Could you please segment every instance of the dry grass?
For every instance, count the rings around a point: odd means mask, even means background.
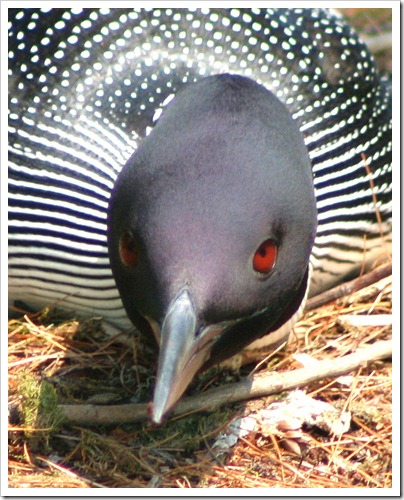
[[[175,417],[157,428],[149,423],[93,428],[63,425],[56,404],[91,402],[98,404],[113,404],[149,400],[155,371],[155,354],[152,347],[136,339],[128,346],[107,337],[97,321],[64,321],[51,310],[9,321],[9,488],[142,488],[153,487],[186,488],[192,487],[241,488],[390,488],[392,484],[392,366],[389,360],[376,362],[351,374],[344,385],[341,380],[325,379],[302,389],[316,398],[350,410],[353,416],[350,430],[338,438],[314,428],[308,428],[291,439],[254,431],[242,438],[225,454],[219,456],[211,449],[217,437],[236,417],[258,411],[276,398],[270,397],[231,406],[212,413]],[[387,280],[383,289],[371,296],[355,293],[306,314],[295,329],[297,335],[284,350],[259,369],[285,371],[299,367],[293,354],[303,352],[317,359],[333,359],[353,350],[361,344],[391,337],[391,326],[353,327],[340,322],[341,315],[391,314],[391,283]],[[342,9],[360,30],[371,37],[390,30],[391,9]],[[211,371],[199,377],[187,392],[197,393],[213,386],[235,381],[255,368],[250,366],[235,374],[228,371]],[[391,50],[377,56],[382,70],[391,71]]]
[[[391,361],[380,361],[353,373],[345,386],[338,380],[323,380],[302,389],[317,399],[330,402],[337,408],[349,408],[353,416],[351,430],[338,438],[314,428],[308,428],[290,440],[255,431],[242,438],[224,455],[219,456],[212,451],[212,446],[220,432],[236,417],[257,411],[276,398],[271,397],[231,406],[209,414],[195,414],[171,419],[159,428],[148,423],[92,428],[62,425],[57,410],[57,403],[92,402],[96,404],[127,402],[134,396],[143,401],[149,399],[154,372],[153,349],[136,341],[130,347],[107,337],[97,322],[60,322],[47,311],[40,315],[9,321],[10,438],[9,487],[73,487],[179,487],[256,488],[269,487],[318,488],[389,488],[392,484],[392,388]],[[261,370],[288,371],[300,366],[293,355],[302,351],[316,359],[333,359],[356,349],[358,345],[389,338],[392,326],[346,327],[340,318],[345,315],[389,314],[391,310],[391,280],[385,279],[381,290],[372,297],[358,292],[307,314],[295,329],[296,338]],[[249,373],[253,367],[249,366],[237,374],[227,371],[212,371],[199,377],[189,392],[202,391],[208,387],[233,381]]]

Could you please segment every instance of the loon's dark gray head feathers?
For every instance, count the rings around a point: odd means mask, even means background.
[[[245,77],[224,74],[205,78],[184,88],[166,109],[156,126],[123,168],[114,187],[109,208],[109,252],[114,276],[128,315],[142,329],[147,319],[162,344],[154,405],[157,422],[179,397],[199,368],[221,360],[288,319],[300,304],[302,291],[306,287],[308,262],[316,231],[316,209],[310,161],[300,132],[285,106],[268,90]],[[293,306],[297,295],[300,299],[299,303]],[[242,321],[247,322],[242,332]]]

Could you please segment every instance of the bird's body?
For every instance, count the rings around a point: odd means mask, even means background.
[[[279,166],[272,153],[274,183],[253,182],[248,173],[209,179],[209,168],[221,161],[210,152],[220,150],[233,166],[244,157],[243,140],[251,146],[257,136],[253,115],[232,129],[233,158],[224,145],[228,127],[238,112],[227,89],[240,82],[239,97],[252,80],[260,84],[254,91],[265,107],[283,103],[271,123],[285,115],[285,131],[271,147],[285,166],[311,165],[319,226],[311,255],[310,294],[320,292],[375,260],[391,243],[391,93],[388,82],[382,81],[365,46],[339,17],[320,9],[153,9],[10,9],[9,52],[9,299],[40,307],[57,302],[59,307],[79,314],[100,315],[120,329],[131,325],[115,283],[107,243],[107,218],[114,228],[132,204],[128,188],[132,176],[124,173],[139,164],[145,170],[135,199],[141,200],[135,220],[144,219],[156,230],[141,235],[142,245],[149,237],[169,241],[176,227],[181,227],[178,248],[204,252],[207,258],[197,277],[184,277],[171,308],[184,310],[191,318],[209,302],[207,295],[212,291],[208,315],[220,323],[221,301],[233,301],[240,280],[235,267],[232,278],[208,259],[210,249],[228,220],[217,215],[222,204],[232,204],[234,232],[243,221],[244,196],[253,207],[252,189],[270,193],[273,185],[279,210],[283,215],[292,205],[299,214],[299,191],[293,190],[294,176],[284,178],[284,194]],[[171,116],[186,116],[181,130],[192,132],[194,119],[209,131],[208,159],[193,170],[191,163],[204,156],[207,149],[186,150],[180,178],[194,187],[179,195],[165,165],[177,163],[183,134],[164,133],[164,123],[170,124]],[[311,245],[314,236],[309,193],[300,214],[309,228],[305,236],[302,223],[289,247]],[[222,110],[204,122],[212,107],[210,86],[224,83],[223,101],[230,110],[228,124]],[[218,74],[242,75],[249,80],[227,76],[204,80],[206,88],[190,85],[189,103],[171,98],[190,83]],[[295,291],[301,287],[292,312],[298,309],[306,289],[301,283],[308,263],[297,269]],[[195,299],[179,293],[191,286],[193,280],[206,285]],[[188,272],[179,261],[170,272],[170,287]],[[237,305],[234,314],[251,315],[264,304]],[[147,246],[148,259],[167,259],[173,247],[163,247],[164,256]],[[123,195],[124,210],[112,218],[108,209],[113,188],[112,209]],[[288,113],[302,136],[295,151],[293,133],[288,128]],[[153,304],[144,315],[150,323],[161,321],[148,317],[161,306]],[[223,283],[220,290],[206,284],[214,275]],[[233,249],[232,228],[227,227],[226,241]],[[170,298],[165,306],[166,324],[170,323]],[[123,254],[134,266],[134,253]],[[161,214],[152,215],[154,199]],[[112,247],[122,236],[112,234]],[[267,139],[257,140],[257,152]],[[282,254],[277,242],[278,260],[282,264]],[[179,120],[172,117],[170,131]]]

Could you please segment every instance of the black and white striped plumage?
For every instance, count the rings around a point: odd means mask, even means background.
[[[380,231],[386,233],[385,242],[390,242],[391,200],[391,93],[388,83],[380,80],[373,61],[365,46],[339,17],[321,9],[9,9],[9,298],[40,307],[58,301],[60,307],[83,313],[101,315],[120,328],[129,326],[109,265],[106,236],[106,213],[111,190],[118,173],[158,118],[165,105],[182,85],[209,75],[228,72],[248,76],[274,92],[299,123],[312,161],[319,219],[318,232],[312,255],[312,294],[328,287],[381,252]],[[382,227],[377,222],[369,177],[364,166],[364,157],[371,171]]]

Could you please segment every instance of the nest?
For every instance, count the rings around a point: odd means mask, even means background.
[[[236,372],[217,368],[199,376],[189,389],[188,405],[159,427],[152,426],[140,401],[147,401],[152,391],[156,352],[152,347],[135,338],[129,343],[122,343],[119,337],[112,339],[105,334],[99,321],[60,320],[50,310],[9,321],[9,486],[18,488],[31,487],[75,488],[79,487],[256,488],[305,488],[310,487],[345,488],[349,487],[388,488],[392,487],[392,365],[390,359],[359,360],[355,369],[343,376],[329,376],[327,371],[316,380],[299,384],[300,390],[316,401],[327,402],[337,411],[350,412],[351,418],[344,432],[338,433],[330,428],[304,421],[297,425],[284,414],[272,428],[260,418],[276,403],[282,402],[291,390],[258,398],[246,396],[244,401],[227,404],[223,400],[206,405],[206,395],[217,395],[254,377],[266,377],[270,374],[293,374],[302,369],[312,376],[312,362],[325,362],[331,370],[335,361],[359,352],[363,345],[376,347],[391,338],[391,273],[364,288],[309,311],[296,326],[289,345],[257,366],[249,365]],[[230,435],[231,425],[247,417],[259,423],[238,436],[219,450],[217,443]],[[110,418],[87,422],[85,408],[95,408],[98,415]],[[66,408],[75,409],[76,420],[67,418]],[[124,415],[134,409],[136,417]],[[381,278],[377,269],[371,276]],[[200,396],[205,396],[203,403],[198,405]]]

